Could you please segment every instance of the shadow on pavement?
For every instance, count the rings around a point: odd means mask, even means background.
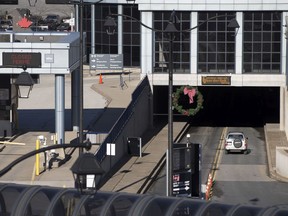
[[[47,131],[54,132],[55,130],[55,110],[53,109],[32,109],[30,110],[18,110],[18,118],[19,122],[18,127],[20,131]],[[104,109],[86,109],[84,110],[83,111],[83,129],[88,129],[89,125],[95,121],[102,114],[103,110]],[[71,109],[65,109],[65,124],[64,122],[65,131],[71,131],[72,129],[72,118]]]

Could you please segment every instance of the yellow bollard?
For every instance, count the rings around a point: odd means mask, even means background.
[[[39,176],[40,172],[40,165],[39,167],[40,163],[40,157],[39,153],[37,154],[36,155],[35,170],[35,175],[38,176]],[[40,141],[38,138],[36,141],[36,150],[39,150],[40,148]]]

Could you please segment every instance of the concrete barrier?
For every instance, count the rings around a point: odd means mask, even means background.
[[[278,146],[276,146],[276,170],[277,174],[281,175],[283,177],[288,178],[288,165],[287,167],[288,161],[288,147]]]

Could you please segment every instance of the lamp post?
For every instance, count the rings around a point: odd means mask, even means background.
[[[80,56],[79,77],[79,93],[80,91],[79,100],[79,143],[82,144],[83,142],[83,95],[83,55],[84,51],[83,53],[83,0],[80,0],[80,21],[79,25],[80,37]],[[79,154],[80,156],[82,152],[83,154],[83,148],[80,147],[79,150]]]
[[[172,182],[173,176],[173,106],[172,102],[173,96],[173,50],[174,33],[178,31],[177,30],[174,23],[178,22],[178,18],[177,18],[174,10],[171,15],[167,26],[165,30],[165,32],[169,33],[169,65],[168,86],[168,137],[168,162],[167,171],[168,169],[167,178],[167,194],[168,196],[172,196],[173,190],[173,180]]]
[[[140,21],[130,16],[122,14],[110,14],[105,21],[104,25],[107,29],[106,30],[107,34],[110,35],[115,33],[115,29],[117,25],[113,17],[114,16],[120,16],[131,19],[138,22],[142,26],[155,32],[165,33],[169,33],[169,54],[168,89],[168,149],[167,168],[167,195],[172,197],[173,193],[173,103],[172,105],[173,97],[173,67],[174,69],[173,62],[173,48],[174,34],[177,32],[189,32],[214,19],[222,17],[235,17],[235,15],[221,15],[212,17],[196,26],[191,28],[179,31],[176,28],[174,24],[179,23],[179,19],[178,19],[174,10],[173,10],[170,16],[167,27],[163,30],[155,29],[146,25]],[[236,19],[232,19],[228,26],[232,28],[238,28],[240,27]]]
[[[26,71],[27,67],[25,66],[23,66],[23,70],[25,70],[21,73],[20,73],[15,82],[16,83],[14,83],[18,92],[18,97],[21,98],[29,98],[30,93],[32,90],[33,86],[35,83],[33,79],[29,73],[27,72]]]
[[[82,153],[77,159],[73,165],[70,170],[72,171],[75,182],[75,187],[79,190],[80,194],[95,194],[97,189],[96,184],[96,178],[104,173],[104,171],[100,166],[94,154],[86,152],[87,153]]]
[[[84,34],[83,27],[83,10],[84,4],[90,4],[88,3],[84,3],[84,0],[73,0],[69,3],[78,4],[80,8],[79,15],[80,19],[78,24],[79,28],[78,30],[80,33],[80,46],[79,51],[80,57],[79,64],[79,77],[78,75],[79,83],[79,126],[78,130],[79,130],[78,134],[79,138],[78,136],[79,143],[83,143],[84,139],[83,128],[83,109],[84,105],[83,100],[84,95],[83,94],[83,67],[84,61],[83,63],[84,47],[84,43],[83,32]],[[79,148],[79,156],[82,152],[83,154],[83,148]],[[98,1],[93,3],[93,4],[97,4],[103,1],[104,0],[98,0]]]

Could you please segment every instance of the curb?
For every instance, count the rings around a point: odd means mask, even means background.
[[[284,182],[288,182],[288,178],[285,177],[278,174],[276,170],[276,166],[275,169],[272,165],[271,152],[269,149],[270,149],[269,140],[266,138],[268,137],[267,132],[267,125],[264,125],[264,129],[265,139],[267,154],[268,166],[268,175],[269,177],[274,179],[278,181]]]
[[[112,98],[106,94],[102,91],[97,88],[96,85],[98,84],[93,84],[91,87],[91,89],[98,93],[99,94],[106,99],[106,104],[105,108],[107,108],[112,101]]]

